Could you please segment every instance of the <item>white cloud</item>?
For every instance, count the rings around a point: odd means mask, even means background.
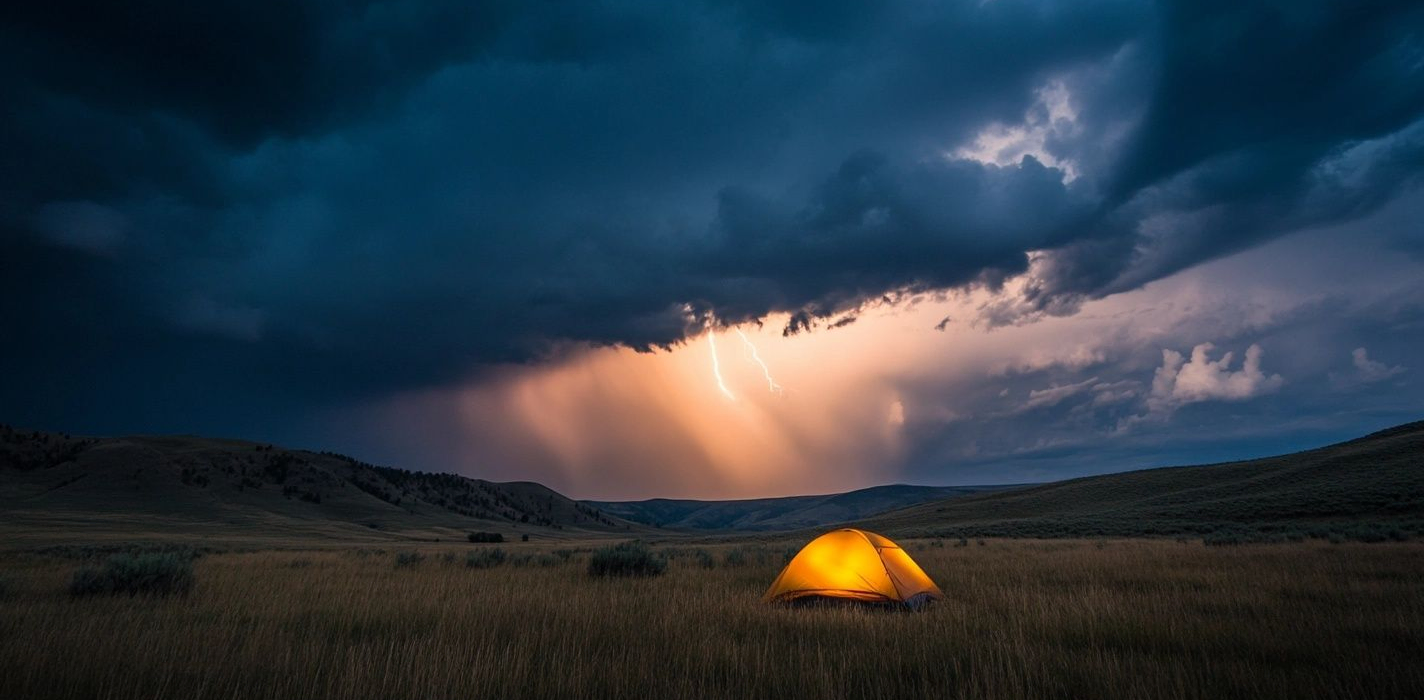
[[[1354,368],[1357,380],[1365,384],[1369,384],[1389,378],[1404,373],[1404,367],[1398,366],[1391,367],[1386,364],[1370,359],[1370,353],[1362,347],[1357,347],[1350,354],[1350,359],[1354,361]]]
[[[1089,390],[1099,380],[1096,376],[1084,381],[1065,385],[1056,385],[1045,389],[1029,391],[1029,400],[1024,404],[1023,409],[1028,410],[1041,407],[1054,406],[1071,397]]]
[[[1115,382],[1101,382],[1091,388],[1094,393],[1093,406],[1102,406],[1129,401],[1138,397],[1139,382],[1132,380],[1124,380]]]
[[[1151,391],[1147,401],[1149,410],[1154,413],[1166,414],[1183,405],[1207,401],[1240,401],[1273,392],[1285,382],[1279,374],[1267,375],[1261,369],[1262,348],[1254,344],[1248,347],[1241,369],[1233,371],[1231,367],[1234,354],[1228,351],[1217,360],[1210,360],[1209,353],[1215,348],[1210,342],[1194,346],[1189,360],[1176,350],[1163,349],[1163,364],[1155,372]]]
[[[1048,149],[1048,143],[1054,137],[1070,135],[1078,131],[1077,112],[1072,104],[1070,91],[1062,81],[1053,80],[1037,90],[1037,101],[1025,114],[1022,124],[1012,125],[995,123],[980,131],[971,145],[960,148],[952,153],[952,157],[974,160],[983,163],[1004,166],[1016,165],[1026,156],[1031,156],[1047,166],[1061,169],[1064,173],[1064,182],[1070,182],[1078,176],[1076,164],[1071,161],[1054,156]]]

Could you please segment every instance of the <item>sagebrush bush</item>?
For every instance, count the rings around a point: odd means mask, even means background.
[[[667,565],[665,558],[654,553],[642,542],[630,541],[596,550],[590,558],[588,573],[595,576],[655,576],[663,573]]]
[[[723,558],[723,565],[729,567],[741,567],[747,565],[747,554],[742,548],[735,548],[724,551]]]
[[[1240,533],[1230,532],[1225,532],[1221,533],[1215,533],[1203,537],[1203,544],[1207,546],[1232,546],[1245,544],[1250,541]]]
[[[560,564],[562,560],[553,554],[543,553],[537,555],[531,554],[522,554],[511,558],[510,563],[516,567],[551,567]]]
[[[120,554],[110,556],[103,567],[83,567],[74,572],[70,585],[70,593],[77,596],[120,593],[153,595],[185,594],[191,590],[194,582],[192,557],[170,552],[138,555]]]
[[[503,549],[496,548],[467,553],[465,561],[466,566],[470,568],[492,568],[498,566],[506,561],[506,554]]]
[[[715,559],[706,549],[696,549],[693,553],[693,557],[696,563],[700,568],[709,569],[713,569],[716,565]]]
[[[396,568],[402,568],[415,567],[426,558],[420,552],[413,550],[404,550],[396,553],[395,564]]]

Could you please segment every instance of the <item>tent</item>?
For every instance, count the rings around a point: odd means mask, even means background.
[[[835,599],[877,603],[903,604],[913,608],[944,597],[942,592],[905,551],[892,541],[880,535],[855,529],[839,529],[819,536],[801,549],[782,571],[764,595],[764,600],[781,602],[805,599]]]

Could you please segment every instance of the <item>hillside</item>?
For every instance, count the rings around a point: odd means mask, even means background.
[[[9,540],[100,537],[175,536],[199,538],[389,540],[450,538],[463,539],[469,531],[501,532],[506,538],[528,534],[539,538],[635,531],[645,528],[608,515],[538,484],[525,482],[497,483],[454,475],[415,472],[376,466],[342,455],[285,449],[246,441],[188,437],[85,438],[0,427],[0,530]]]
[[[627,520],[665,528],[703,530],[738,530],[761,531],[789,530],[839,523],[925,502],[1008,488],[1002,486],[935,487],[898,484],[874,487],[836,494],[757,499],[710,501],[683,499],[654,499],[638,501],[584,501],[588,505]]]
[[[1424,423],[1420,421],[1385,430],[1352,441],[1284,456],[1203,466],[1161,468],[1075,479],[1022,489],[923,504],[861,520],[863,527],[899,536],[1024,536],[1033,537],[1173,535],[1214,536],[1224,540],[1306,536],[1375,539],[1424,534]]]

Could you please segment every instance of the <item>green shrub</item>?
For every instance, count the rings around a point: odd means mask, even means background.
[[[75,571],[70,584],[70,593],[77,596],[126,593],[130,595],[144,594],[151,595],[185,594],[191,590],[194,581],[192,557],[172,552],[139,555],[121,554],[110,556],[102,568],[85,567]]]
[[[472,532],[467,535],[470,543],[502,543],[505,541],[503,535],[499,533],[489,532]]]
[[[396,553],[395,564],[396,568],[405,568],[414,567],[420,564],[425,558],[420,552],[413,550],[404,550]]]
[[[590,559],[588,574],[595,576],[655,576],[663,573],[668,563],[664,558],[653,553],[645,544],[635,541],[630,541],[596,550]]]
[[[506,553],[501,548],[492,548],[468,553],[465,560],[466,566],[470,568],[492,568],[503,564],[506,560]]]

